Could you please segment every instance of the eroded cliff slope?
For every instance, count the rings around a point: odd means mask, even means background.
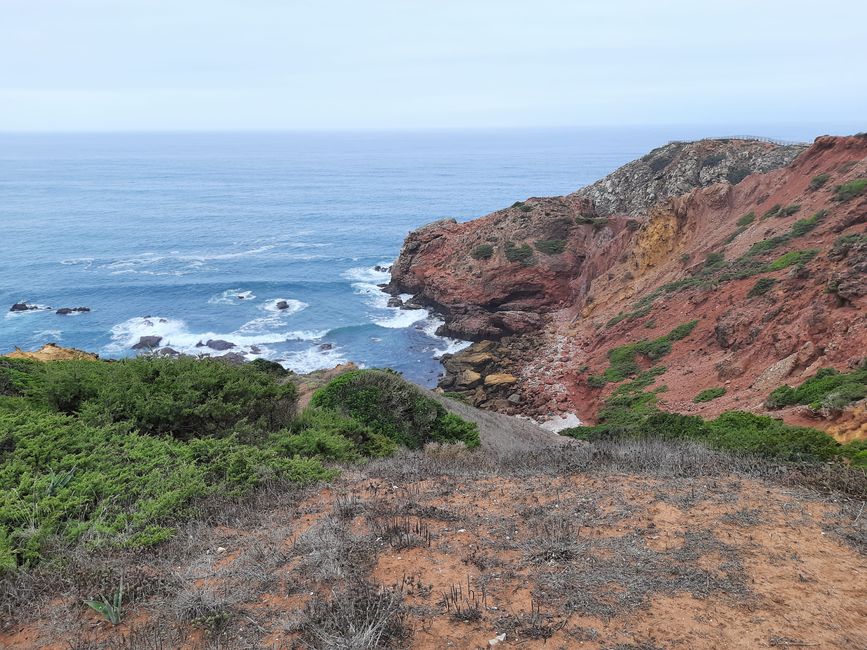
[[[661,341],[676,327],[696,321],[684,337],[665,343],[664,361],[636,354],[634,371],[654,366],[667,390],[657,400],[661,408],[710,416],[732,408],[766,412],[768,395],[785,383],[796,385],[825,367],[847,372],[862,362],[867,338],[864,310],[867,263],[867,180],[867,137],[821,137],[807,149],[736,140],[668,144],[597,183],[566,197],[530,199],[469,223],[437,222],[410,234],[393,272],[391,290],[410,293],[445,314],[447,332],[479,343],[446,362],[445,389],[461,392],[479,406],[542,418],[572,412],[591,422],[617,382],[606,380],[615,350],[640,341]],[[786,420],[826,428],[843,440],[865,436],[864,410],[855,399],[854,405],[831,413],[799,405],[774,411]],[[707,388],[719,394],[714,399],[693,401]]]

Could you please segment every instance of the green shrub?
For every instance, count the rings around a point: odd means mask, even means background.
[[[600,388],[604,387],[607,383],[607,379],[602,375],[589,375],[587,378],[587,385],[591,388]]]
[[[787,206],[779,211],[775,216],[782,217],[787,217],[799,212],[801,208],[801,204],[792,204]]]
[[[738,219],[737,224],[739,227],[743,227],[747,226],[751,224],[755,221],[755,214],[752,210]]]
[[[22,396],[31,389],[33,382],[32,376],[38,364],[34,361],[18,359],[0,358],[0,397],[5,396]]]
[[[836,186],[834,192],[834,199],[839,202],[844,202],[861,195],[867,190],[867,178],[861,178]]]
[[[493,256],[494,250],[493,246],[489,244],[480,244],[471,251],[471,255],[474,259],[479,260],[485,260],[489,259]]]
[[[769,209],[762,215],[762,219],[766,219],[770,217],[776,216],[782,209],[782,205],[778,203],[773,206]]]
[[[827,217],[827,210],[820,210],[807,219],[800,219],[793,224],[790,232],[792,237],[799,237],[804,235],[811,231]]]
[[[815,176],[810,180],[809,189],[815,191],[823,187],[827,182],[830,178],[830,173],[822,173]]]
[[[746,452],[762,456],[773,457],[794,461],[820,461],[830,459],[839,453],[836,441],[830,436],[816,429],[792,426],[771,418],[741,411],[733,411],[722,414],[714,420],[707,422],[709,432],[707,441],[715,447],[726,450]]]
[[[720,397],[726,393],[726,387],[713,387],[699,392],[693,400],[694,403],[699,403],[711,401]]]
[[[799,264],[805,264],[816,256],[820,252],[816,249],[809,249],[798,251],[790,251],[777,258],[767,266],[767,271],[776,271],[784,269],[792,265]]]
[[[516,208],[526,213],[533,211],[533,207],[521,201],[517,201],[510,207]]]
[[[280,378],[293,374],[279,363],[262,358],[258,358],[249,363],[251,368],[274,376]]]
[[[766,294],[777,282],[777,280],[772,278],[760,278],[747,293],[748,298],[756,297]]]
[[[651,340],[647,339],[610,349],[608,355],[609,367],[603,374],[604,381],[613,382],[621,381],[632,375],[638,374],[640,369],[636,356],[641,355],[652,361],[658,360],[670,352],[673,342],[683,339],[691,333],[699,321],[695,320],[680,325],[664,336]]]
[[[9,554],[17,567],[37,563],[57,541],[86,542],[91,546],[112,545],[140,546],[161,542],[173,534],[172,522],[194,515],[194,501],[209,495],[239,494],[262,481],[277,478],[305,482],[326,479],[335,475],[316,461],[281,457],[275,450],[243,444],[234,436],[186,441],[139,434],[124,424],[92,426],[70,416],[31,409],[15,414],[0,414],[0,430],[11,438],[13,448],[0,458],[0,563],[9,565]]]
[[[537,240],[534,245],[537,250],[545,254],[552,255],[564,253],[566,246],[566,241],[561,239],[557,239],[553,240]]]
[[[525,243],[519,246],[510,241],[505,243],[504,248],[505,255],[508,261],[521,264],[527,266],[531,264],[533,260],[533,251],[531,247]]]
[[[731,168],[726,175],[726,179],[731,185],[736,185],[753,172],[748,166],[736,165]]]
[[[100,385],[95,395],[89,396],[85,418],[93,423],[114,422],[128,422],[143,434],[168,435],[182,439],[197,437],[229,435],[240,422],[252,423],[262,431],[275,431],[288,425],[294,413],[296,390],[292,383],[279,384],[272,374],[262,372],[249,365],[230,365],[217,360],[183,357],[176,359],[141,357],[108,364],[89,362],[102,368],[106,381]],[[46,364],[52,375],[69,361],[58,365]]]
[[[469,448],[479,446],[478,427],[473,423],[467,422],[448,413],[438,402],[424,394],[421,390],[394,373],[380,370],[356,370],[341,375],[315,393],[310,406],[332,410],[351,418],[375,432],[383,435],[400,444],[416,449],[428,442],[465,442]]]
[[[867,440],[858,440],[856,441],[852,441],[842,446],[840,452],[841,455],[849,459],[854,466],[867,468]]]
[[[720,252],[713,252],[708,254],[705,259],[704,266],[704,270],[716,270],[722,267],[725,263],[724,253]]]
[[[96,397],[100,389],[113,382],[110,378],[111,370],[107,364],[95,361],[71,360],[39,364],[34,370],[32,377],[31,394],[52,409],[67,414],[72,414],[78,411],[85,402]]]
[[[770,409],[777,409],[792,405],[807,405],[814,410],[818,410],[824,406],[837,409],[867,396],[867,369],[858,369],[848,373],[841,373],[831,368],[820,369],[813,377],[807,379],[796,389],[785,384],[774,390],[765,401],[765,406]]]

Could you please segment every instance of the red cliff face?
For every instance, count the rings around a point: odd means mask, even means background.
[[[592,213],[590,205],[567,198],[531,199],[472,222],[441,221],[426,226],[410,234],[392,271],[391,289],[397,293],[414,293],[417,301],[434,307],[446,317],[445,333],[472,340],[499,338],[505,335],[536,330],[543,322],[542,315],[572,305],[585,293],[591,279],[608,265],[608,259],[622,254],[631,233],[628,218],[618,217],[608,219],[588,217],[585,223],[577,223],[576,216]]]
[[[444,311],[450,333],[474,340],[496,339],[447,360],[446,388],[463,392],[484,407],[543,418],[571,412],[589,422],[612,387],[592,387],[586,378],[607,368],[609,350],[630,342],[661,336],[680,324],[697,319],[697,327],[666,356],[659,383],[668,386],[660,404],[663,408],[711,416],[730,408],[760,411],[769,392],[784,383],[796,385],[823,367],[850,368],[867,355],[867,321],[864,310],[867,293],[867,192],[848,194],[837,187],[867,176],[867,137],[822,138],[785,167],[745,177],[734,185],[728,182],[712,184],[649,206],[645,214],[598,217],[589,200],[576,194],[561,198],[532,199],[470,223],[437,223],[410,235],[393,273],[392,288],[418,294],[421,300]],[[789,421],[828,428],[842,439],[867,436],[867,418],[852,411],[840,418],[819,422],[803,407],[773,412]],[[692,400],[703,388],[726,387],[724,397],[696,405]]]

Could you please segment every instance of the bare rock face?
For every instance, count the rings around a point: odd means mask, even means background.
[[[386,290],[393,294],[412,293],[416,302],[434,308],[446,318],[441,334],[477,341],[540,330],[546,321],[545,315],[586,299],[592,280],[608,271],[633,245],[636,233],[646,225],[645,211],[660,200],[716,183],[742,179],[748,173],[773,169],[791,161],[805,146],[782,146],[766,142],[735,140],[705,140],[693,143],[671,143],[623,167],[597,183],[565,197],[531,198],[482,218],[462,224],[450,218],[423,226],[408,235]],[[722,207],[729,201],[728,189],[713,196]]]
[[[653,150],[642,158],[627,164],[603,179],[576,192],[576,196],[589,200],[600,215],[645,213],[651,206],[667,199],[685,194],[695,189],[723,182],[736,184],[752,173],[763,173],[785,166],[806,149],[807,145],[780,145],[769,142],[729,139],[708,139],[694,142],[673,142]]]
[[[611,350],[644,339],[656,339],[693,320],[698,322],[685,339],[676,341],[661,360],[640,359],[643,369],[652,364],[663,367],[655,385],[668,387],[657,403],[663,409],[711,416],[734,409],[764,412],[767,395],[781,383],[798,384],[821,368],[845,370],[867,345],[867,192],[841,198],[835,188],[867,177],[867,137],[819,137],[810,148],[741,141],[708,141],[670,144],[617,171],[604,180],[565,197],[529,199],[469,223],[437,222],[410,234],[392,272],[391,293],[413,293],[417,301],[442,313],[446,320],[441,332],[476,341],[471,347],[445,359],[442,385],[482,408],[543,418],[575,414],[589,424],[618,383],[601,385],[597,378],[609,367]],[[800,409],[772,412],[790,423],[835,428],[833,420],[807,421]],[[693,402],[700,390],[725,387],[723,396],[708,402]],[[861,435],[863,428],[852,417],[838,439]]]

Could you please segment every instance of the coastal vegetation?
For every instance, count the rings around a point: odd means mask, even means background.
[[[834,192],[834,199],[839,202],[844,202],[861,195],[867,192],[867,178],[859,178],[836,186]]]
[[[508,261],[521,264],[527,266],[531,265],[533,261],[533,251],[531,247],[525,243],[518,245],[511,241],[507,241],[504,246],[504,252]]]
[[[210,359],[141,357],[118,362],[70,361],[44,363],[7,359],[0,360],[0,568],[9,571],[53,558],[54,550],[70,544],[89,548],[149,546],[172,538],[178,523],[195,515],[204,499],[215,495],[240,497],[256,487],[275,481],[302,484],[331,479],[338,473],[334,463],[391,455],[400,445],[417,448],[428,442],[460,442],[469,447],[478,446],[478,428],[454,415],[395,373],[371,370],[348,372],[318,390],[308,408],[296,413],[297,387],[267,363],[234,365]]]
[[[474,259],[479,260],[485,260],[489,259],[493,256],[494,250],[493,246],[489,244],[480,244],[471,251],[471,255]]]

